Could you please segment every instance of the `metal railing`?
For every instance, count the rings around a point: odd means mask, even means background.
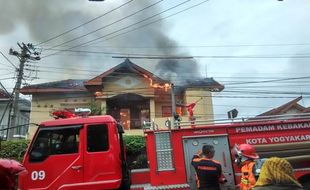
[[[195,125],[195,126],[213,124],[218,124],[237,123],[242,123],[257,122],[270,121],[274,121],[281,120],[279,121],[293,120],[310,119],[310,113],[300,113],[296,114],[284,114],[278,115],[264,116],[250,117],[246,118],[242,117],[243,118],[225,119],[216,119],[204,120],[184,121],[180,121],[177,125],[175,122],[175,126],[176,128],[178,124],[179,125],[182,127],[186,126],[190,126]]]

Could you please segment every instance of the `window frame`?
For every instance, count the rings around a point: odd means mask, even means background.
[[[34,138],[35,139],[31,145],[31,146],[28,153],[29,157],[29,161],[30,163],[37,162],[42,162],[51,156],[63,155],[74,154],[79,154],[79,148],[81,141],[81,131],[80,129],[84,126],[82,125],[72,125],[70,126],[61,126],[45,127],[39,126],[38,132]],[[65,130],[67,129],[74,129],[78,131],[75,135],[78,135],[78,137],[75,141],[76,145],[76,151],[72,152],[62,152],[56,153],[52,151],[53,147],[53,142],[51,141],[55,140],[50,135],[55,133],[52,131],[56,131]],[[34,150],[34,149],[39,147],[35,146],[38,144],[36,143],[41,143],[39,140],[40,136],[39,136],[43,131],[47,131],[50,133],[48,137],[44,140],[47,140],[46,145],[47,143],[47,154],[41,158],[37,160],[35,160],[31,154]],[[66,144],[64,141],[63,144]],[[67,137],[66,140],[68,139]]]
[[[156,159],[156,168],[158,172],[163,171],[174,171],[175,169],[173,153],[171,137],[171,132],[169,131],[167,132],[155,132],[155,139]],[[167,160],[164,160],[165,157],[169,159],[167,163]]]
[[[92,124],[87,126],[86,135],[86,150],[88,153],[92,153],[105,152],[110,150],[110,142],[109,131],[109,127],[107,123],[103,124],[104,123],[100,124]],[[102,126],[104,127],[106,131],[105,131],[106,133],[103,132],[102,134],[106,134],[106,136],[104,138],[105,142],[107,145],[101,150],[90,151],[89,148],[89,129],[93,127],[99,127],[97,126]],[[93,141],[91,142],[95,142],[97,141]]]
[[[162,117],[166,117],[164,118],[169,117],[173,116],[172,115],[173,110],[172,112],[172,106],[163,105],[162,108]]]

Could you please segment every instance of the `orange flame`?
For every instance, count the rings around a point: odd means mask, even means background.
[[[150,81],[150,86],[154,88],[165,89],[165,91],[166,91],[171,88],[171,84],[166,83],[163,85],[156,83],[153,84],[153,79],[152,79],[146,75],[144,74],[142,75]]]
[[[98,91],[93,94],[97,97],[102,96],[103,96],[103,92],[100,92]]]

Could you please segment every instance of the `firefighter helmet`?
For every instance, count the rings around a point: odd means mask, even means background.
[[[259,158],[258,154],[257,154],[255,149],[252,145],[248,144],[241,144],[236,147],[238,152],[242,155],[241,156],[253,159],[257,159]]]

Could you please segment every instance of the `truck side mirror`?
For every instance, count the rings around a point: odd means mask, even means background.
[[[119,123],[117,123],[118,134],[119,133],[124,133],[124,129],[122,125]]]

